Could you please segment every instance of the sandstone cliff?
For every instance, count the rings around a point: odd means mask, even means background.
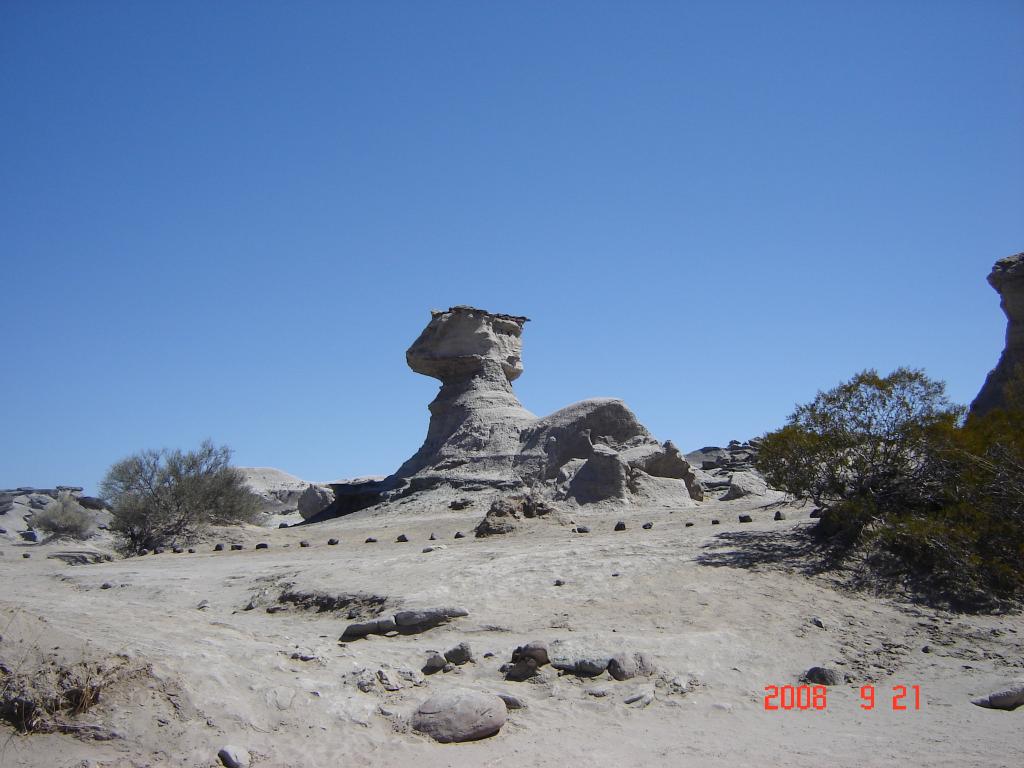
[[[1000,305],[1008,319],[1005,346],[997,365],[989,374],[981,390],[971,405],[971,412],[980,415],[1005,405],[1005,387],[1015,375],[1024,375],[1024,252],[997,261],[988,277],[988,282],[1000,294]]]

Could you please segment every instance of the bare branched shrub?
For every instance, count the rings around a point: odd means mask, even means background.
[[[11,669],[0,662],[0,718],[24,733],[47,733],[76,731],[77,727],[68,720],[85,712],[100,701],[103,691],[116,682],[128,671],[128,660],[119,658],[100,662],[81,662],[67,666],[53,660],[46,661],[28,671]]]
[[[256,522],[259,498],[249,490],[241,473],[230,465],[231,450],[226,446],[216,447],[209,439],[193,452],[144,450],[113,465],[100,485],[101,495],[111,505],[113,517],[112,528],[122,539],[124,552],[133,553],[175,542],[191,543],[207,525]]]
[[[80,505],[70,493],[61,493],[59,498],[51,503],[44,509],[34,514],[31,520],[32,527],[48,534],[58,536],[67,536],[78,540],[86,539],[91,535],[94,524],[93,516]]]

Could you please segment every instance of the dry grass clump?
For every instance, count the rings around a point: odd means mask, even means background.
[[[14,671],[0,661],[0,718],[24,733],[76,732],[83,727],[69,722],[69,718],[82,714],[101,701],[102,692],[121,679],[130,671],[128,661],[122,657],[98,662],[80,662],[68,666],[54,660],[45,661],[30,672]]]
[[[90,513],[80,506],[70,493],[62,493],[59,498],[51,503],[44,509],[34,514],[31,519],[32,527],[50,535],[65,536],[81,540],[88,538],[93,530],[94,520]]]

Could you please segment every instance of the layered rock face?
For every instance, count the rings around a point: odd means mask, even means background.
[[[394,475],[399,478],[421,477],[421,482],[432,475],[447,480],[481,481],[490,483],[507,481],[519,450],[520,432],[537,418],[524,408],[513,392],[511,384],[523,371],[521,359],[521,332],[528,318],[488,313],[482,310],[462,306],[432,313],[432,320],[405,354],[412,371],[439,379],[442,383],[440,391],[429,407],[431,418],[425,443]]]
[[[996,261],[987,281],[1000,295],[1000,305],[1008,319],[1005,346],[997,366],[990,372],[980,392],[971,405],[971,413],[982,415],[994,409],[1005,406],[1005,387],[1018,372],[1024,375],[1024,252]]]
[[[308,521],[315,522],[417,492],[445,487],[450,489],[529,492],[538,498],[569,500],[584,504],[606,501],[628,501],[635,496],[647,501],[660,496],[679,504],[702,498],[702,490],[687,462],[671,442],[659,444],[620,399],[603,398],[581,401],[540,419],[522,407],[511,386],[523,372],[521,331],[529,318],[493,313],[467,306],[458,306],[433,314],[428,325],[405,354],[411,370],[441,380],[440,391],[429,407],[431,415],[427,436],[421,448],[392,475],[379,482],[331,484],[336,499],[328,509]]]

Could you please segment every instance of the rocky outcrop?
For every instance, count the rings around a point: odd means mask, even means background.
[[[504,497],[495,499],[487,513],[474,530],[475,536],[479,538],[510,533],[516,530],[520,521],[525,518],[543,517],[554,511],[553,507],[542,500],[527,494],[522,496]]]
[[[289,514],[296,511],[298,499],[310,483],[281,470],[269,467],[237,467],[245,484],[260,500],[260,511],[269,514]]]
[[[419,450],[392,475],[379,481],[331,484],[336,500],[325,510],[307,521],[316,522],[414,493],[438,488],[511,493],[586,504],[608,501],[628,502],[635,492],[648,501],[650,493],[668,492],[674,505],[702,499],[702,489],[687,461],[670,441],[660,445],[620,399],[598,398],[578,402],[541,419],[522,407],[511,386],[522,373],[522,332],[528,317],[492,313],[468,306],[458,306],[432,314],[430,322],[405,354],[411,370],[438,379],[442,386],[429,407],[431,416],[427,436]],[[500,527],[513,523],[514,516],[504,515]]]
[[[981,390],[969,408],[972,414],[981,415],[1006,405],[1006,386],[1017,375],[1024,377],[1024,252],[997,261],[988,277],[988,282],[1000,294],[1000,305],[1007,317],[1005,346],[997,365],[989,374]]]

